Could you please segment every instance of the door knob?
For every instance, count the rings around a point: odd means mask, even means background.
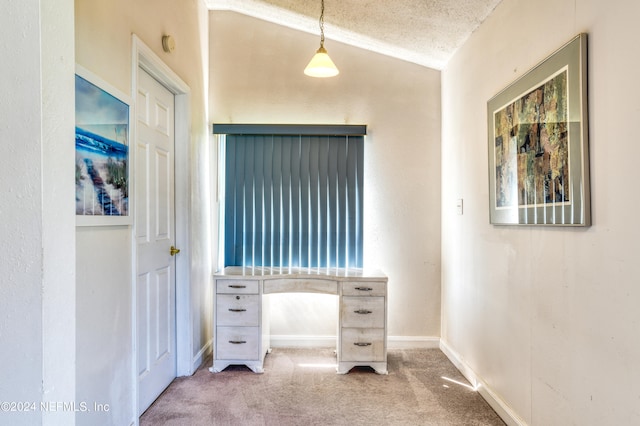
[[[171,246],[170,249],[170,255],[173,256],[176,254],[180,253],[180,249],[178,249],[173,246]]]

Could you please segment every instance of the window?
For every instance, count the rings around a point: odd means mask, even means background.
[[[222,170],[223,205],[221,217],[221,238],[223,242],[224,266],[326,267],[363,267],[363,247],[363,171],[365,126],[269,126],[247,125],[214,125],[214,133],[222,134],[221,165]]]

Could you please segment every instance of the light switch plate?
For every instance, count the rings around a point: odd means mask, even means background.
[[[456,200],[456,204],[457,214],[459,215],[463,215],[463,199],[461,198]]]

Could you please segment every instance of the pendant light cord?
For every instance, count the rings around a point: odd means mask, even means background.
[[[319,23],[321,35],[321,47],[323,47],[324,43],[324,0],[322,0],[321,3],[321,12],[319,20]]]

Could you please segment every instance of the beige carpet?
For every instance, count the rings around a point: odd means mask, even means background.
[[[368,368],[356,368],[346,375],[335,374],[335,357],[332,349],[287,349],[277,348],[265,358],[265,374],[255,374],[243,366],[232,366],[220,373],[213,374],[208,371],[210,359],[191,377],[177,378],[140,419],[141,425],[348,425],[503,425],[502,421],[477,392],[473,391],[460,373],[439,349],[390,350],[388,354],[389,375],[378,375]]]

